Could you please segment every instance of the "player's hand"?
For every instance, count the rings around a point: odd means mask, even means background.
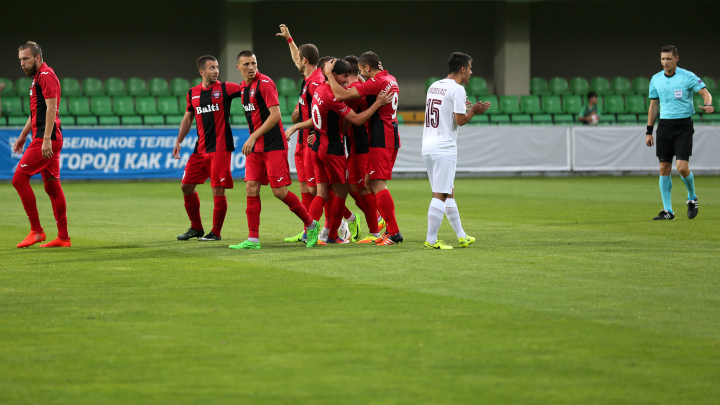
[[[325,63],[325,65],[323,71],[323,72],[327,78],[332,78],[332,71],[337,60],[338,59],[333,59]]]
[[[292,136],[296,131],[296,126],[294,125],[285,131],[285,135],[288,141],[289,141]]]
[[[43,141],[42,148],[42,152],[43,158],[48,159],[50,159],[53,155],[52,147],[52,143],[51,139],[47,138],[44,138]]]
[[[466,104],[465,102],[466,110],[467,111],[472,110],[473,104],[470,100],[466,99]]]
[[[380,105],[378,106],[383,106],[392,102],[392,101],[394,94],[393,92],[388,92],[382,91],[382,92],[378,94],[377,98],[375,103]]]
[[[307,141],[308,145],[312,145],[314,143],[315,139],[315,132],[316,131],[312,130],[310,131],[309,132],[309,136],[308,134]]]
[[[714,112],[714,108],[711,104],[711,106],[699,106],[700,109],[705,113],[712,113]]]
[[[177,142],[174,148],[172,153],[174,158],[176,159],[180,159],[180,154],[179,154],[181,147],[181,143]]]
[[[279,27],[281,32],[276,34],[276,36],[278,36],[282,37],[287,40],[287,39],[291,37],[289,30],[285,24],[281,24]]]
[[[243,155],[248,156],[252,153],[256,140],[252,138],[252,133],[251,136],[246,142],[243,146],[242,151]]]
[[[487,111],[491,107],[491,103],[489,102],[484,102],[480,101],[474,104],[473,103],[472,109],[475,115],[476,114],[481,114]]]
[[[381,62],[378,63],[379,69],[381,71],[383,71],[384,70]]]
[[[653,140],[653,136],[648,134],[646,136],[646,144],[648,147],[652,147],[654,144]]]
[[[21,137],[16,140],[16,141],[13,147],[13,152],[17,154],[22,154],[26,140],[26,137]]]

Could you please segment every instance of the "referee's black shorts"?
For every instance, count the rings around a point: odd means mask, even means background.
[[[656,149],[656,154],[660,162],[672,162],[674,156],[679,160],[689,161],[689,157],[692,155],[693,137],[694,131],[692,119],[690,117],[678,119],[660,119],[657,130]]]

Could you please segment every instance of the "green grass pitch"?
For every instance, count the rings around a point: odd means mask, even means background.
[[[281,241],[299,231],[300,221],[266,189],[262,193],[261,251],[228,250],[247,236],[243,182],[228,192],[229,210],[221,243],[174,240],[188,226],[179,183],[65,183],[72,249],[14,248],[30,229],[18,196],[10,184],[0,184],[0,404],[543,404],[719,404],[720,400],[720,177],[696,176],[701,212],[693,221],[685,217],[685,185],[674,175],[675,221],[651,221],[662,207],[656,177],[460,179],[456,182],[457,199],[464,227],[478,241],[468,249],[423,251],[430,197],[427,180],[398,180],[390,182],[405,242],[397,246],[321,246],[311,249]],[[40,184],[34,184],[41,219],[50,240],[57,235],[50,203]],[[212,200],[208,184],[199,187],[206,230],[211,226]],[[439,238],[458,245],[449,223],[444,221]]]

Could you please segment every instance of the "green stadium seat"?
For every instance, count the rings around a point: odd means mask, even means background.
[[[474,115],[473,117],[469,123],[471,125],[489,125],[489,116],[485,114]]]
[[[120,97],[114,97],[113,104],[113,112],[118,115],[124,115],[122,116],[132,115],[136,115],[133,98],[126,96]]]
[[[536,95],[548,95],[553,93],[549,90],[548,83],[545,79],[537,77],[531,78],[530,87],[531,94]]]
[[[283,77],[279,78],[276,84],[277,86],[278,94],[281,96],[297,96],[298,92],[297,88],[296,83],[293,79]]]
[[[145,115],[143,121],[145,125],[165,125],[165,120],[164,116],[160,115]]]
[[[165,79],[161,78],[152,78],[148,83],[149,91],[150,95],[155,96],[167,96],[171,95],[170,89],[168,83]]]
[[[73,78],[62,78],[60,80],[61,92],[61,96],[70,97],[81,96],[82,94],[80,87],[80,84],[78,80]]]
[[[511,116],[512,124],[515,125],[532,125],[532,120],[531,115],[527,114],[514,114]]]
[[[88,98],[80,96],[82,97],[68,97],[68,106],[70,114],[76,116],[86,116],[91,115],[90,104]]]
[[[534,114],[541,113],[542,110],[539,97],[535,95],[531,96],[521,96],[521,109],[523,113],[528,114]]]
[[[171,80],[169,85],[172,95],[177,96],[185,96],[190,88],[191,88],[190,84],[188,80],[183,78],[175,78]]]
[[[555,95],[560,95],[573,94],[566,79],[559,77],[555,77],[550,79],[549,84],[549,90]]]
[[[649,93],[649,85],[650,81],[644,77],[635,77],[632,82],[632,88],[635,93],[639,95],[647,96]]]
[[[291,115],[281,115],[281,121],[284,129],[287,130],[292,124],[292,119]]]
[[[194,87],[202,83],[202,78],[200,77],[198,77],[190,81],[191,87]],[[189,88],[185,90],[185,92],[186,94],[189,89]]]
[[[63,124],[65,123],[65,116],[69,116],[69,112],[67,102],[67,98],[61,96],[60,101],[58,105],[58,111]]]
[[[105,92],[103,86],[102,81],[96,78],[86,78],[82,83],[82,88],[84,96],[105,96]]]
[[[611,113],[624,113],[628,110],[626,110],[623,98],[621,95],[608,95],[604,97],[604,111]]]
[[[553,125],[553,119],[551,114],[534,114],[533,117],[533,124],[538,125]]]
[[[499,96],[500,102],[500,108],[503,114],[513,114],[520,113],[521,111],[517,96],[511,96],[508,95],[504,96]]]
[[[712,114],[716,114],[716,115],[720,114],[720,94],[719,97],[717,97],[713,98],[712,103],[712,104],[714,107],[715,112]]]
[[[635,114],[618,114],[617,116],[617,120],[619,124],[637,124],[638,122],[638,116]]]
[[[427,93],[427,91],[431,85],[435,82],[439,80],[441,80],[441,78],[437,77],[431,77],[425,80],[425,93]]]
[[[142,117],[140,116],[131,116],[127,115],[121,117],[121,121],[122,125],[141,125],[143,124]]]
[[[588,81],[584,78],[580,77],[576,77],[570,80],[570,88],[573,94],[578,95],[585,95],[589,92],[590,88]]]
[[[578,95],[568,95],[563,97],[563,109],[565,113],[576,114],[579,112],[583,105],[582,98]]]
[[[702,114],[703,112],[699,107],[705,104],[704,99],[697,93],[693,93],[693,103],[695,110],[696,113],[698,113]]]
[[[488,95],[484,95],[482,101],[486,102],[490,102],[491,104],[490,108],[484,113],[490,115],[495,114],[499,114],[501,110],[500,109],[500,105],[497,96]]]
[[[615,77],[611,82],[611,87],[612,91],[616,94],[628,94],[633,93],[633,89],[631,83],[627,78],[623,77]]]
[[[302,85],[304,80],[304,78],[299,78],[297,82],[297,88],[299,89],[298,94],[299,96],[300,94],[300,90],[302,89]]]
[[[404,116],[398,114],[396,117],[397,121],[397,122],[399,125],[403,125],[404,123]],[[291,120],[288,122],[292,122]]]
[[[7,126],[7,121],[6,117],[0,115],[0,127],[5,126]]]
[[[702,80],[705,84],[708,91],[712,94],[717,90],[716,82],[712,77],[706,76],[701,78]]]
[[[626,95],[625,100],[628,113],[637,114],[647,114],[648,110],[646,103],[646,98],[640,95]]]
[[[600,120],[597,125],[612,125],[616,124],[617,118],[616,114],[612,114],[604,113],[600,116]]]
[[[481,77],[470,77],[468,87],[468,94],[472,96],[483,96],[490,95],[489,89],[488,89],[486,80]]]
[[[609,81],[603,77],[594,77],[590,82],[590,90],[595,92],[599,95],[613,94]]]
[[[112,108],[112,102],[111,98],[106,96],[102,97],[92,97],[91,102],[91,112],[97,116],[114,115]]]
[[[24,126],[27,122],[29,117],[25,116],[9,116],[8,119],[8,125],[11,126]]]
[[[130,78],[127,82],[128,95],[133,96],[148,96],[148,91],[147,86],[144,80],[140,78]]]
[[[76,119],[76,124],[79,126],[90,126],[97,125],[98,123],[97,117],[93,116],[77,116]]]
[[[563,112],[560,96],[543,96],[542,101],[543,112],[549,114],[554,114]]]
[[[575,123],[574,115],[572,114],[555,114],[554,116],[554,120],[556,125],[571,125]],[[579,112],[579,107],[578,110]]]
[[[20,96],[25,97],[29,96],[30,90],[32,83],[32,79],[27,77],[23,77],[15,80],[15,90],[17,95]]]
[[[127,90],[124,83],[121,79],[117,78],[109,78],[104,82],[105,91],[108,96],[123,96],[127,95]]]
[[[707,114],[703,114],[702,117],[703,123],[711,125],[720,125],[720,114],[716,112],[715,113]]]
[[[63,128],[76,125],[76,117],[68,115],[66,115],[60,117]]]
[[[240,97],[236,97],[238,98],[233,99],[231,106],[230,112],[231,116],[241,116],[244,121],[245,119],[245,113],[243,105]]]
[[[238,115],[233,115],[231,119],[231,121],[232,125],[237,126],[247,126],[247,121],[245,116],[243,114],[242,116]]]
[[[28,116],[31,114],[30,99],[29,97],[23,97],[22,107],[23,115]]]
[[[6,85],[4,89],[0,95],[0,97],[7,96],[12,96],[16,94],[14,84],[10,79],[6,78],[0,77],[0,83],[4,83]]]
[[[147,115],[158,115],[155,97],[150,96],[148,97],[136,97],[135,101],[136,109],[137,113],[144,116]]]
[[[22,98],[15,96],[8,97],[4,96],[0,97],[2,101],[2,114],[5,116],[25,116],[22,105]]]
[[[290,106],[289,97],[283,97],[281,96],[279,100],[280,106],[279,104],[281,115],[291,115],[294,109],[294,105]],[[293,101],[296,97],[292,97]]]
[[[169,115],[165,117],[167,125],[180,125],[181,122],[184,117],[183,115]]]
[[[490,116],[490,123],[496,125],[509,125],[511,124],[510,115],[506,114],[494,114]]]
[[[102,116],[98,117],[100,126],[101,125],[105,125],[118,126],[120,125],[120,117],[115,115],[110,116],[110,115],[106,116]]]
[[[179,101],[179,97],[169,96],[164,97],[158,97],[157,102],[158,108],[158,112],[163,115],[169,116],[170,115],[180,115],[183,113],[183,109],[180,106]]]

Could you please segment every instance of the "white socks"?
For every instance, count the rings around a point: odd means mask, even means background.
[[[467,236],[461,225],[461,221],[457,205],[454,198],[447,198],[445,202],[445,213],[455,232],[458,238],[462,238]]]
[[[434,198],[431,201],[428,212],[428,226],[427,237],[426,241],[434,245],[437,241],[437,235],[442,222],[445,211],[447,205],[441,200]],[[458,222],[459,220],[459,214],[458,216]]]

